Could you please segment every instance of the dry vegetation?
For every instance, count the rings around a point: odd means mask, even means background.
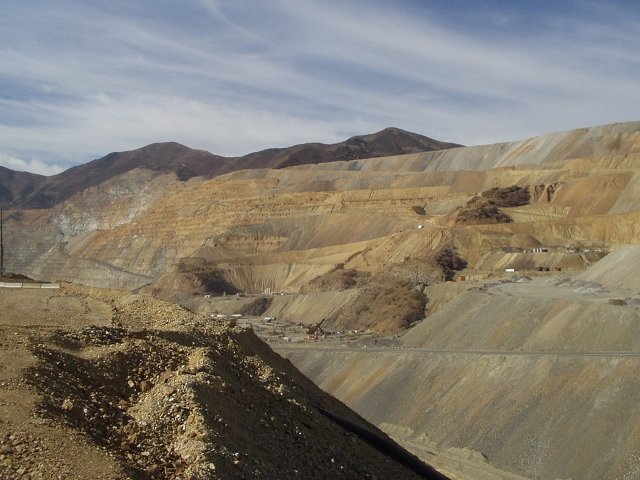
[[[521,206],[529,204],[530,198],[529,188],[514,185],[509,187],[496,187],[483,192],[480,196],[475,196],[468,201],[466,206],[456,209],[455,214],[457,223],[471,224],[494,223],[508,223],[512,222],[512,218],[500,209]]]
[[[369,329],[381,332],[388,332],[406,328],[409,324],[424,317],[426,298],[411,282],[380,274],[365,287],[354,301],[341,309],[331,318],[327,320],[326,326],[334,330],[365,330]]]
[[[311,281],[301,289],[302,293],[313,291],[326,291],[335,290],[340,291],[363,286],[367,284],[371,279],[371,274],[353,269],[344,269],[344,264],[339,264],[332,271],[318,277]]]
[[[459,255],[458,255],[453,247],[449,246],[444,246],[438,253],[435,258],[435,263],[442,271],[445,280],[449,281],[454,280],[455,272],[463,270],[467,267],[467,261]]]
[[[522,187],[515,185],[508,187],[495,187],[483,192],[481,196],[489,201],[489,203],[494,205],[500,208],[521,206],[529,204],[530,198],[529,187]]]

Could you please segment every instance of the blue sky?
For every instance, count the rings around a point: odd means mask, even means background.
[[[333,142],[395,126],[439,139],[471,145],[515,140],[554,131],[640,119],[640,4],[636,1],[597,1],[397,0],[393,2],[372,0],[136,0],[84,1],[62,0],[4,0],[0,26],[0,165],[49,175],[115,151],[134,149],[153,142],[174,141],[222,155],[240,155],[266,148],[313,141]]]

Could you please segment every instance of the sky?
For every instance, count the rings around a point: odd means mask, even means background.
[[[220,155],[238,156],[258,150],[315,141],[331,143],[394,126],[437,139],[471,145],[511,141],[546,133],[617,122],[640,120],[640,3],[635,0],[584,1],[456,0],[252,0],[3,0],[0,21],[0,164],[11,169],[50,175],[113,152],[135,149],[154,142],[174,141]]]

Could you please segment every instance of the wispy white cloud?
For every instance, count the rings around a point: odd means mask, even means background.
[[[50,176],[61,172],[65,169],[58,164],[46,163],[41,160],[32,158],[32,159],[25,160],[0,153],[0,165],[4,166],[13,170],[23,172],[30,172]]]
[[[101,156],[111,151],[136,148],[151,142],[173,140],[220,154],[237,155],[264,148],[309,141],[338,141],[350,135],[366,133],[394,125],[445,140],[469,144],[512,140],[546,132],[638,118],[640,107],[640,42],[638,9],[609,1],[606,6],[585,3],[579,16],[563,10],[554,15],[536,14],[535,25],[523,30],[529,13],[490,7],[481,13],[489,20],[484,28],[444,15],[435,2],[418,7],[412,2],[277,0],[267,2],[212,0],[185,3],[168,0],[100,3],[66,0],[28,3],[10,0],[0,23],[0,148],[0,164],[8,166],[8,158],[38,158],[67,166]]]

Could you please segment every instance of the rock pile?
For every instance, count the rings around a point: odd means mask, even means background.
[[[101,478],[192,479],[293,478],[416,478],[420,476],[370,445],[366,440],[333,421],[321,412],[329,411],[379,436],[385,436],[336,400],[320,390],[248,330],[220,321],[211,320],[150,297],[65,286],[66,295],[84,295],[110,303],[113,310],[112,325],[88,325],[72,328],[60,328],[32,337],[29,349],[35,360],[23,373],[23,381],[38,394],[34,415],[54,428],[57,436],[81,435],[115,461],[116,468]],[[57,478],[62,472],[38,472],[37,467],[53,438],[38,433],[22,438],[10,433],[0,434],[0,478]],[[88,465],[85,474],[92,475]]]

